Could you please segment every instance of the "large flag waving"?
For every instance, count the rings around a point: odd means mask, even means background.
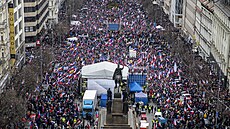
[[[174,64],[174,72],[177,72],[177,65],[175,61]]]

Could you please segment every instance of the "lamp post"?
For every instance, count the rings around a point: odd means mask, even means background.
[[[215,122],[216,126],[217,127],[218,122],[217,124],[218,117],[219,103],[218,102],[220,101],[219,97],[220,99],[220,92],[221,78],[221,68],[219,71],[219,76],[218,89],[218,96],[217,94],[218,99],[217,104],[216,115],[216,124]],[[221,64],[220,63],[220,65],[221,65]]]
[[[158,26],[156,24],[156,14],[157,8],[156,10],[157,2],[155,1],[152,2],[154,9],[153,8],[154,14],[154,27]]]
[[[40,67],[42,68],[40,69],[40,74],[41,74],[41,83],[43,79],[43,52],[42,51],[43,44],[41,43],[41,46],[40,46]],[[41,42],[41,41],[40,41]]]
[[[217,123],[218,117],[219,112],[218,114],[219,107],[220,97],[220,87],[222,84],[221,79],[222,81],[222,77],[221,64],[222,66],[223,62],[218,62],[212,61],[208,64],[219,64],[219,69],[218,73],[219,71],[218,76],[218,89],[217,96],[217,100],[216,105],[217,103],[216,109],[215,124],[216,128],[218,123],[218,121]]]
[[[53,29],[54,31],[53,25],[53,21],[51,24],[51,37],[52,49],[52,55],[53,53],[54,41],[53,32],[54,34]]]

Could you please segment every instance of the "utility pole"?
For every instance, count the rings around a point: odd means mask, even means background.
[[[222,80],[221,75],[222,71],[221,73],[221,67],[220,69],[221,65],[221,62],[216,62],[219,63],[220,63],[219,68],[219,76],[218,89],[217,100],[218,98],[217,103],[216,116],[216,124],[215,122],[217,128],[218,121],[217,123],[218,119],[218,116],[219,112],[218,114],[219,108],[219,106],[220,102],[219,104],[220,98],[220,86],[222,85],[221,80]]]
[[[42,50],[43,44],[41,39],[40,43],[41,41],[40,52],[40,63],[41,63],[40,65],[41,69],[40,67],[41,72],[40,70],[41,78],[41,83],[43,79],[43,54]]]
[[[51,40],[52,46],[51,50],[52,48],[51,52],[52,50],[52,61],[54,58],[54,33],[53,35],[54,31],[53,21],[52,23],[52,30],[51,34],[52,42]]]
[[[53,48],[54,43],[53,40],[53,27],[54,29],[53,25],[53,21],[52,20],[51,27],[51,38],[52,50]],[[53,55],[53,50],[52,53]]]

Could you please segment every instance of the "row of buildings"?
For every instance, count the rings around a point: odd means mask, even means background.
[[[58,21],[58,12],[62,5],[65,0],[0,0],[0,89],[2,90],[3,88],[9,80],[11,75],[16,71],[22,67],[25,61],[25,49],[28,47],[35,47],[37,43],[44,34],[44,30],[48,28],[52,24],[56,24]]]
[[[201,57],[208,62],[214,71],[218,73],[220,81],[222,79],[222,86],[230,88],[230,0],[157,0],[153,0],[159,3],[162,7],[165,13],[168,14],[170,20],[174,25],[182,30],[182,34],[185,36],[187,41],[193,44],[194,51],[198,52]]]

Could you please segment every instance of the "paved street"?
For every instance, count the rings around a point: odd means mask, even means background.
[[[128,124],[133,128],[131,129],[135,129],[136,128],[135,123],[136,125],[135,121],[136,123],[138,119],[134,119],[136,118],[133,113],[133,109],[129,109],[128,116]],[[101,108],[99,112],[100,116],[99,119],[100,117],[99,122],[99,126],[100,128],[102,124],[103,127],[106,123],[106,119],[107,109],[105,108]]]
[[[146,112],[147,120],[149,124],[149,129],[152,129],[152,119],[154,119],[154,113],[150,112],[150,114],[147,110]],[[155,110],[156,105],[152,103],[149,103],[149,105],[153,105],[154,107]],[[137,120],[138,124],[141,119],[141,117],[138,117]]]

